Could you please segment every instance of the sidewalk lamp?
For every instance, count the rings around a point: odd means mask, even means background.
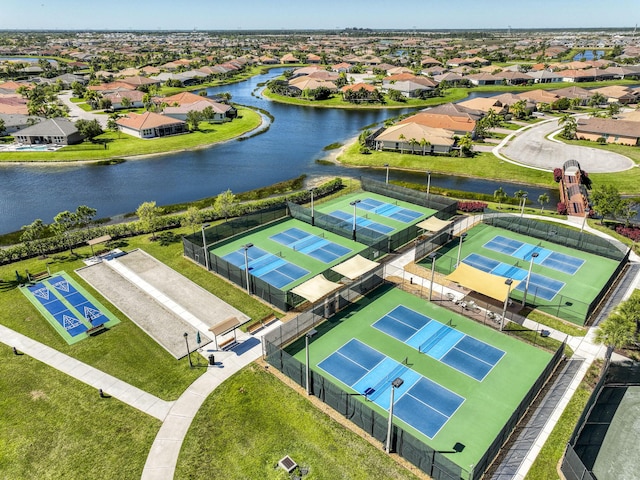
[[[524,307],[526,303],[527,294],[531,275],[532,271],[532,267],[535,259],[539,256],[539,252],[533,252],[531,256],[531,257],[528,274],[526,279],[524,292],[523,297],[522,306]]]
[[[185,340],[187,351],[187,355],[189,363],[190,368],[193,368],[193,364],[191,360],[189,347],[188,342],[188,334],[186,331],[183,335]]]
[[[402,378],[398,377],[393,380],[391,384],[392,386],[390,394],[390,400],[389,413],[388,424],[386,445],[385,449],[386,453],[390,453],[391,444],[392,426],[393,413],[394,401],[394,393],[395,389],[401,387],[404,382]]]
[[[211,225],[207,223],[208,224],[203,224],[201,227],[203,244],[203,248],[205,259],[205,265],[207,270],[209,271],[209,260],[206,242],[205,229],[209,227]]]
[[[521,218],[522,218],[524,213],[524,209],[527,197],[528,196],[527,193],[523,193],[521,198],[522,202],[521,207]]]
[[[251,295],[249,279],[250,279],[249,273],[248,256],[248,249],[254,246],[251,242],[247,244],[243,245],[245,262],[246,285],[247,292],[250,296]]]
[[[389,164],[387,163],[383,165],[386,167],[386,176],[385,183],[388,184],[389,182]]]
[[[461,233],[459,237],[459,245],[457,257],[456,268],[458,267],[460,263],[461,253],[462,244],[464,240],[464,238],[469,234],[465,233]]]
[[[306,386],[307,394],[310,395],[312,394],[311,381],[310,358],[309,353],[309,343],[311,338],[317,334],[317,330],[312,329],[307,332],[305,336],[305,341],[306,363]]]
[[[437,253],[433,252],[428,255],[429,256],[427,257],[431,259],[432,265],[431,276],[431,280],[429,294],[429,301],[433,300],[432,299],[432,294],[434,282],[435,266],[436,258],[436,254]]]
[[[506,299],[505,297],[504,303],[501,322],[500,325],[500,331],[503,331],[505,322],[505,319],[508,303],[511,290],[511,285],[513,284],[513,280],[511,278],[507,278],[505,281],[505,286],[506,284],[508,288],[507,291]]]
[[[315,225],[314,212],[314,194],[316,189],[314,188],[309,189],[309,190],[311,197],[311,225],[313,226]]]
[[[361,200],[356,200],[352,202],[349,203],[354,207],[353,214],[353,221],[352,238],[355,242],[356,240],[356,227],[357,211],[356,213],[357,204],[361,202]]]

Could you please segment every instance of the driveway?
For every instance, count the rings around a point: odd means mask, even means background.
[[[576,159],[580,164],[581,168],[589,173],[595,172],[599,173],[616,172],[624,171],[634,167],[635,163],[625,156],[612,152],[596,148],[565,144],[557,140],[549,140],[546,136],[561,129],[556,118],[554,118],[522,131],[515,132],[509,143],[503,142],[493,150],[499,156],[500,152],[510,159],[521,164],[550,171],[557,167],[561,168],[564,162],[570,159]]]
[[[72,92],[70,91],[64,91],[59,93],[58,97],[65,106],[69,107],[69,119],[74,122],[80,119],[89,120],[96,120],[99,122],[103,129],[105,129],[108,121],[108,115],[104,114],[98,114],[85,111],[75,103],[71,102]]]

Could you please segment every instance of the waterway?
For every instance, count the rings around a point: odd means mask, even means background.
[[[350,168],[334,165],[321,165],[315,161],[327,155],[324,147],[335,142],[345,142],[358,135],[363,128],[382,123],[387,119],[409,111],[376,109],[360,110],[309,108],[275,103],[261,97],[258,93],[261,84],[280,74],[281,70],[273,70],[240,83],[207,89],[209,95],[225,92],[231,93],[233,102],[261,108],[270,112],[274,119],[268,131],[243,141],[232,141],[209,148],[132,160],[109,166],[87,165],[0,165],[0,233],[14,231],[38,218],[50,224],[56,214],[65,210],[73,211],[81,204],[97,209],[99,218],[110,217],[133,211],[144,201],[155,201],[160,206],[214,196],[228,189],[236,193],[268,185],[300,175],[370,176],[384,180],[385,169]],[[509,195],[521,188],[529,192],[529,198],[536,199],[542,193],[548,193],[554,206],[557,201],[557,193],[553,190],[468,178],[432,174],[432,185],[449,189],[491,193],[501,185]],[[392,172],[391,178],[419,183],[426,182],[426,173]],[[429,157],[425,157],[425,172],[428,168]]]
[[[582,61],[583,59],[586,61],[597,60],[603,57],[606,51],[603,50],[587,50],[577,54],[573,57],[573,61]]]

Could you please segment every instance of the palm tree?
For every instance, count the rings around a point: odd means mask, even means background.
[[[400,136],[398,137],[400,141],[400,147],[401,155],[403,152],[403,148],[404,140],[406,140],[406,138],[404,134],[400,134]]]
[[[495,200],[497,201],[499,205],[499,210],[501,207],[501,203],[507,198],[507,194],[501,186],[499,188],[495,190],[493,195]]]
[[[541,213],[542,213],[544,209],[544,205],[549,202],[549,198],[548,194],[544,193],[540,195],[539,194],[538,201],[541,206]]]
[[[420,146],[422,147],[423,151],[423,157],[426,153],[425,151],[426,147],[426,146],[430,146],[431,144],[430,142],[423,137],[420,141]]]
[[[413,138],[409,139],[409,143],[411,146],[412,154],[416,153],[415,152],[415,146],[419,144],[419,143],[416,138],[411,137]]]
[[[636,323],[625,315],[619,312],[615,312],[602,322],[596,331],[594,342],[605,345],[607,349],[605,357],[605,369],[610,362],[613,352],[617,348],[622,348],[632,343],[635,339]]]

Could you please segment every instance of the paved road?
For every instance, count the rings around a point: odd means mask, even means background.
[[[513,138],[505,146],[497,147],[498,151],[513,161],[526,165],[551,171],[557,167],[562,167],[563,163],[570,159],[575,159],[579,162],[582,169],[590,173],[594,172],[601,173],[624,171],[634,167],[635,163],[625,156],[612,152],[596,148],[565,144],[559,141],[553,141],[545,137],[560,129],[555,118],[548,121],[539,123],[533,127],[515,133]]]
[[[71,102],[72,92],[70,91],[64,91],[59,94],[58,97],[64,105],[68,106],[70,110],[69,115],[70,120],[75,121],[79,119],[90,120],[96,119],[104,129],[107,124],[108,118],[108,114],[98,114],[85,111],[75,103]]]

